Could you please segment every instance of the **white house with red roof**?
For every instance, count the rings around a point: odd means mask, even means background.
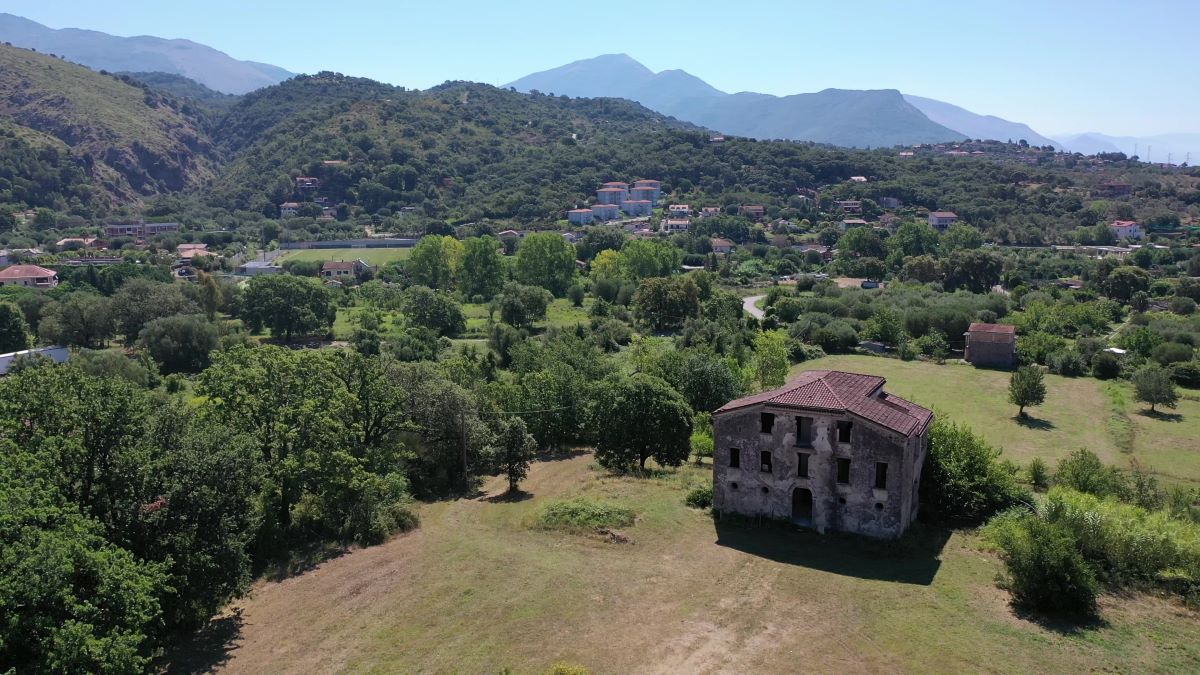
[[[56,271],[36,265],[13,265],[0,271],[0,286],[18,286],[47,289],[56,287],[58,283]]]
[[[930,410],[886,392],[883,377],[838,371],[811,370],[780,388],[731,401],[714,412],[713,512],[788,521],[820,531],[839,530],[875,537],[894,538],[901,536],[917,515],[919,484],[934,415]]]
[[[1118,241],[1127,239],[1140,240],[1144,237],[1144,232],[1137,221],[1118,220],[1109,224],[1109,229]]]

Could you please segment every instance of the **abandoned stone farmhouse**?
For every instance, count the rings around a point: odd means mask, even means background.
[[[713,511],[785,520],[820,531],[837,530],[884,538],[900,537],[917,514],[920,475],[928,446],[928,432],[934,414],[929,410],[883,391],[884,377],[836,371],[809,370],[784,387],[731,401],[713,413],[715,447]]]

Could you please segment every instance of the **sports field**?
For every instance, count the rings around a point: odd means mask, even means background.
[[[412,248],[349,248],[347,249],[299,249],[285,253],[279,259],[280,264],[286,260],[311,261],[348,261],[361,259],[372,265],[383,265],[393,261],[406,259],[411,253]]]

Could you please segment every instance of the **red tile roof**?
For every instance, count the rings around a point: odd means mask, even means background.
[[[14,279],[33,278],[52,277],[56,275],[56,271],[35,265],[14,265],[0,271],[0,279]]]
[[[980,323],[971,323],[967,332],[974,333],[979,332],[1007,334],[1016,334],[1016,325]]]
[[[761,404],[804,410],[851,414],[909,437],[922,434],[933,419],[933,413],[927,409],[881,390],[886,379],[877,376],[839,371],[814,370],[804,372],[795,380],[781,388],[731,401],[717,410],[717,414]]]
[[[353,271],[355,267],[355,262],[328,261],[322,264],[322,270],[348,270]]]
[[[957,218],[957,214],[953,212],[945,211],[935,211],[930,214],[931,216],[939,218]]]

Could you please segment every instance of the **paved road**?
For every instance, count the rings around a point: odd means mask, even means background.
[[[757,319],[762,320],[765,316],[765,312],[756,305],[757,301],[767,296],[764,295],[745,297],[743,304],[744,310],[749,314]]]

